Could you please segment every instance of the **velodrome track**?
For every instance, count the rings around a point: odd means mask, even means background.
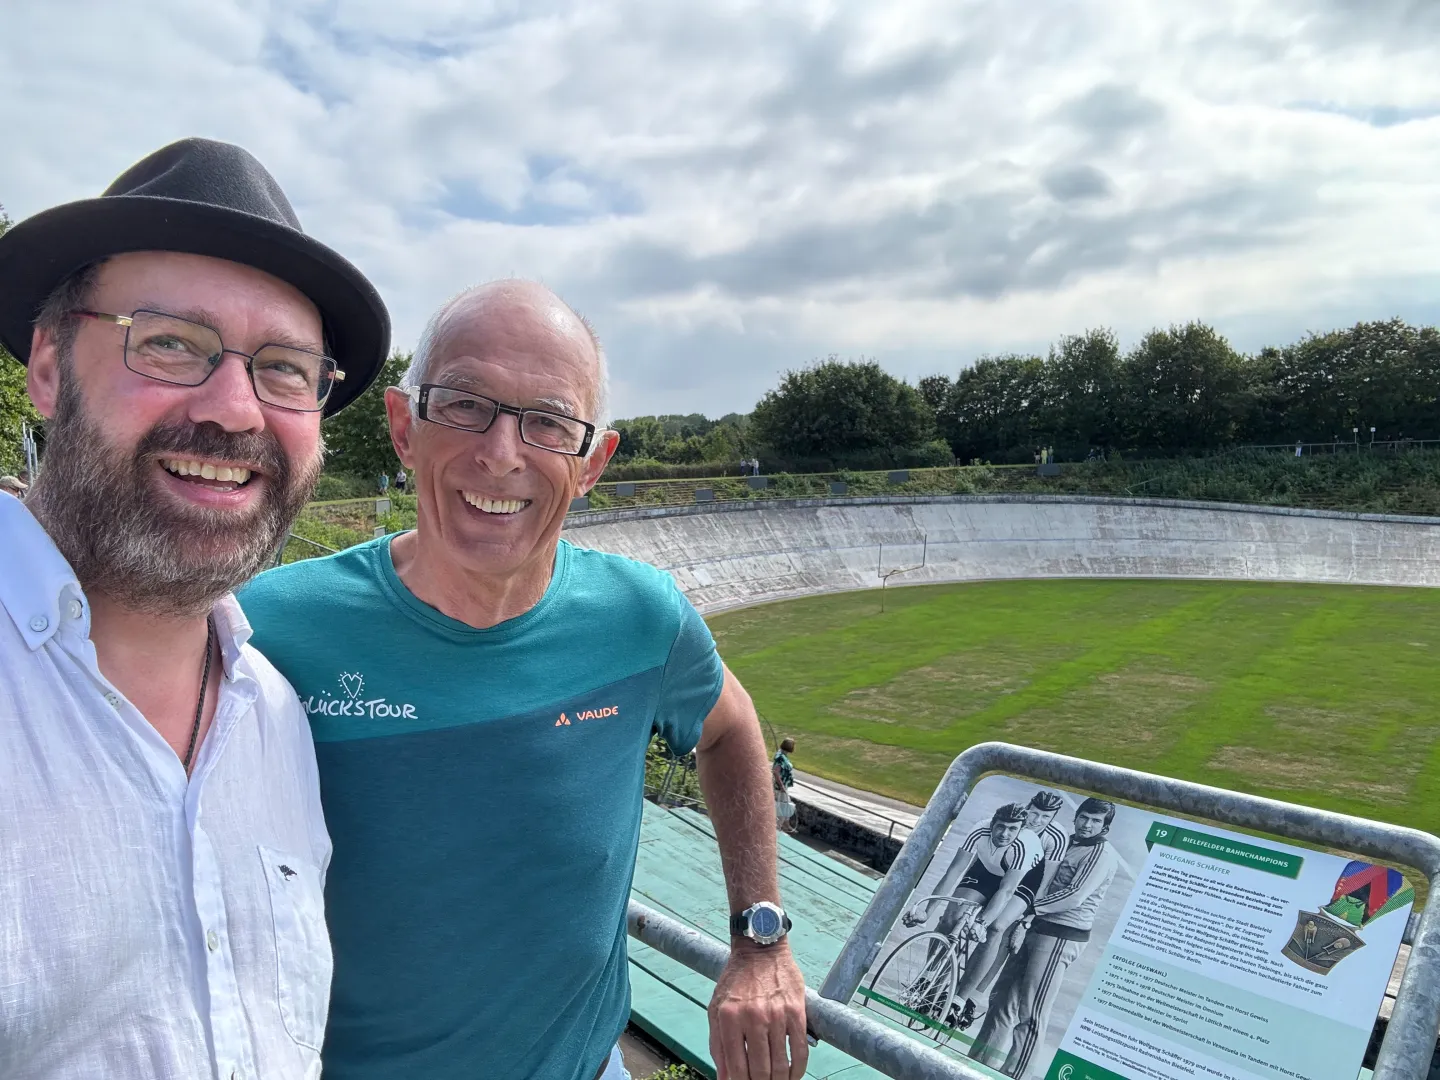
[[[1440,519],[1180,501],[1069,496],[997,495],[736,501],[692,506],[596,511],[569,515],[564,536],[578,545],[627,555],[669,571],[702,614],[818,593],[874,588],[882,582],[876,572],[920,564],[924,536],[924,567],[893,578],[891,583],[908,585],[986,579],[1073,577],[1200,578],[1440,587]]]
[[[1386,516],[1153,499],[1004,495],[760,500],[675,507],[586,512],[569,515],[564,536],[578,545],[628,555],[670,572],[702,613],[815,594],[878,587],[877,557],[885,571],[921,562],[921,535],[926,536],[925,566],[892,579],[891,585],[1015,578],[1175,578],[1412,586],[1440,586],[1440,518]],[[632,896],[724,941],[724,892],[718,856],[704,819],[687,811],[664,811],[648,802]],[[799,913],[793,947],[809,982],[820,982],[873,893],[874,881],[784,835],[779,840],[787,907]],[[701,978],[632,939],[630,949],[634,1020],[681,1058],[706,1060],[708,986]],[[815,1048],[807,1078],[872,1075],[852,1059],[825,1045]],[[891,820],[882,808],[833,801],[829,814],[873,830]],[[1389,1019],[1408,945],[1379,1013]]]

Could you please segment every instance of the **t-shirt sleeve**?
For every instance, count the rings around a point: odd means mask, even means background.
[[[1026,852],[1024,846],[1017,841],[1012,843],[1007,849],[1001,860],[1002,867],[1007,873],[1021,866]]]
[[[694,606],[676,588],[675,595],[679,609],[679,626],[664,668],[654,724],[656,730],[677,753],[688,753],[698,743],[704,721],[718,700],[723,686],[723,666],[708,628]]]

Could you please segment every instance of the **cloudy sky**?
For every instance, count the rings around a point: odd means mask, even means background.
[[[955,371],[987,352],[1043,348],[1058,335],[1107,324],[1128,344],[1150,326],[1197,318],[1215,323],[1245,349],[1368,318],[1440,321],[1440,2],[1417,0],[871,0],[861,3],[640,0],[286,0],[272,4],[231,0],[6,0],[0,8],[0,200],[15,220],[56,203],[95,194],[135,159],[177,137],[198,134],[243,143],[277,175],[308,230],[358,263],[390,304],[400,348],[412,346],[429,311],[463,285],[510,274],[543,279],[593,319],[610,350],[616,413],[748,410],[781,371],[830,353],[872,356],[903,377]]]

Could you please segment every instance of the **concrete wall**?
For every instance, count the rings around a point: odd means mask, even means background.
[[[828,809],[792,797],[797,810],[797,820],[799,831],[860,862],[883,874],[889,870],[902,846],[902,841],[849,819]]]
[[[923,537],[928,537],[925,568],[892,578],[892,585],[1004,578],[1085,577],[1176,577],[1440,586],[1440,519],[1355,514],[1178,501],[1046,496],[943,496],[747,501],[700,506],[590,512],[570,516],[564,536],[578,545],[624,554],[669,571],[702,613],[802,595],[878,587],[877,558],[885,570],[919,564]]]

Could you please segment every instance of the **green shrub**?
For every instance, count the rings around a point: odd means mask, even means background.
[[[342,474],[325,473],[320,477],[313,497],[315,501],[327,501],[353,498],[378,497],[378,484],[376,480]]]
[[[948,443],[942,440],[934,440],[921,446],[898,451],[894,458],[894,467],[899,468],[918,468],[949,467],[955,463],[955,458]]]
[[[642,1080],[707,1080],[704,1075],[683,1064],[673,1064],[651,1074]]]
[[[704,805],[693,756],[685,755],[689,760],[688,770],[682,757],[679,763],[663,738],[655,734],[647,748],[645,764],[645,791],[647,795],[658,795],[664,786],[668,798],[677,801],[689,801]],[[670,782],[666,786],[667,775]]]

